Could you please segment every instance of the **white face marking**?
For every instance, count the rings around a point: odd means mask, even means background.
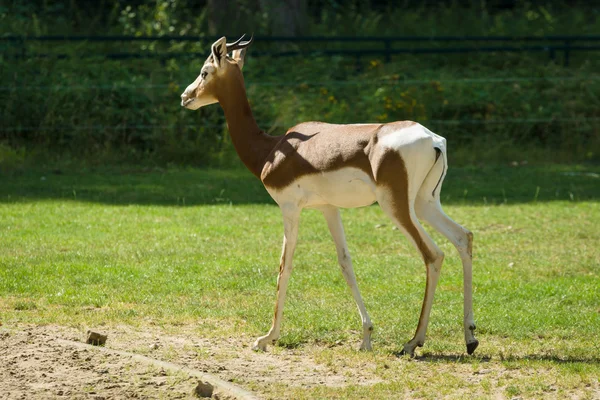
[[[208,63],[203,66],[203,67],[199,76],[199,77],[205,85],[206,84],[211,80],[215,73],[216,69],[212,64]]]
[[[205,63],[199,75],[194,82],[189,85],[181,95],[182,100],[181,105],[189,109],[194,110],[206,105],[212,104],[217,102],[217,100],[213,95],[204,92],[203,88],[213,79],[216,69],[211,63]],[[200,93],[199,97],[195,96]]]

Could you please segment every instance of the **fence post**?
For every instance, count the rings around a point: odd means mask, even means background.
[[[565,67],[569,66],[570,50],[570,46],[571,42],[568,40],[565,41],[564,60],[564,65]]]
[[[360,53],[356,52],[355,55],[355,60],[356,64],[355,69],[357,72],[361,72],[362,70],[361,56]]]
[[[392,41],[388,38],[387,37],[384,41],[385,56],[385,60],[387,63],[391,62],[391,47]]]
[[[549,53],[550,61],[553,62],[556,60],[555,48],[551,46],[549,46],[548,49],[549,49]]]
[[[26,58],[27,51],[26,50],[26,41],[25,37],[21,36],[16,42],[18,47],[19,45],[20,47],[20,56],[22,61],[24,61]]]

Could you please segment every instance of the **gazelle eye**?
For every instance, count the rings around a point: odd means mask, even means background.
[[[204,79],[206,78],[208,74],[207,71],[202,71],[201,74],[201,78]]]

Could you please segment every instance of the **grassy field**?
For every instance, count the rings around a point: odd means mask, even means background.
[[[466,357],[462,335],[462,273],[459,259],[451,244],[436,234],[432,235],[447,255],[432,313],[428,339],[415,361],[395,355],[415,331],[425,284],[425,270],[415,251],[376,206],[342,212],[360,287],[375,326],[373,353],[358,353],[360,323],[356,309],[336,262],[335,250],[321,214],[308,210],[303,214],[281,338],[273,353],[289,351],[309,354],[315,362],[336,371],[368,365],[379,382],[372,385],[316,386],[302,389],[284,382],[267,385],[245,384],[267,397],[320,398],[460,397],[593,398],[600,396],[600,205],[600,166],[526,166],[451,168],[442,195],[447,214],[474,232],[474,306],[480,344],[475,357]],[[150,325],[175,332],[182,327],[193,327],[194,336],[210,338],[244,337],[249,340],[268,331],[271,321],[282,231],[279,211],[257,180],[244,170],[109,168],[44,168],[40,167],[0,172],[0,319],[3,325],[50,324],[77,327],[128,324],[141,329]]]

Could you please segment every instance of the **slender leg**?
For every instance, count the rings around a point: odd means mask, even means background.
[[[268,344],[272,344],[279,338],[281,321],[282,320],[284,303],[288,284],[292,269],[292,260],[297,241],[298,227],[300,211],[297,207],[289,206],[281,206],[284,224],[284,232],[283,247],[280,262],[280,268],[277,283],[277,295],[272,326],[267,335],[258,338],[254,343],[252,349],[259,350],[265,351]]]
[[[360,348],[362,350],[371,350],[371,335],[373,330],[373,326],[365,306],[358,287],[355,274],[353,270],[352,262],[347,245],[343,226],[340,214],[339,209],[331,206],[321,208],[336,246],[338,261],[340,265],[342,273],[351,291],[359,311],[361,317],[363,330],[363,339]]]
[[[472,252],[473,234],[468,230],[455,222],[443,212],[438,198],[432,199],[428,202],[419,196],[415,204],[417,215],[446,237],[456,248],[460,255],[463,267],[464,301],[464,335],[468,354],[473,354],[479,343],[474,335],[475,326],[473,309],[472,290]]]
[[[444,257],[444,253],[439,248],[430,237],[419,222],[414,211],[410,205],[412,202],[400,202],[406,197],[398,199],[393,192],[379,191],[377,199],[384,212],[393,220],[396,225],[414,245],[421,254],[425,263],[427,274],[425,294],[420,316],[415,335],[409,342],[404,345],[403,353],[414,356],[414,351],[416,347],[422,347],[425,341],[431,308],[433,303],[435,292],[439,278]]]

